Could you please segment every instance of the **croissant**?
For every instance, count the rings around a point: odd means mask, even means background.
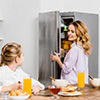
[[[27,92],[22,91],[24,90],[18,89],[20,90],[11,91],[9,95],[12,96],[27,96],[28,95]]]

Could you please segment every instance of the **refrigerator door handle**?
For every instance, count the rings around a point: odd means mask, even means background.
[[[60,58],[60,53],[57,53],[56,50],[55,51]]]
[[[51,62],[51,67],[50,65],[51,69],[51,77],[55,76],[54,75],[53,68],[54,70],[53,66],[54,68],[53,64],[54,64],[52,60]]]
[[[56,72],[55,74],[56,70],[56,62],[55,61],[51,61],[51,76],[54,78],[56,78]],[[54,53],[55,51],[60,58],[60,53],[57,53],[56,49],[53,53],[53,50],[51,50],[51,54],[55,55]]]
[[[60,55],[60,53],[57,53],[57,50],[54,51],[56,52],[59,57]],[[55,56],[54,52],[53,53]]]
[[[50,65],[51,69],[51,77],[54,77],[54,62],[53,61],[49,61],[51,62],[51,67]],[[51,49],[51,54],[53,54],[53,51]]]
[[[54,63],[54,67],[52,68],[54,68],[53,75],[54,73],[54,78],[56,78],[56,74],[55,76],[56,72],[55,74],[56,70],[56,67],[55,69],[56,65],[56,62],[52,62]]]

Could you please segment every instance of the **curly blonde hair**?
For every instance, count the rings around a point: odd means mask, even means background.
[[[75,28],[75,32],[77,37],[76,42],[77,44],[77,42],[81,44],[84,50],[85,54],[90,55],[92,51],[91,52],[92,44],[88,41],[90,41],[90,38],[88,34],[88,31],[84,23],[78,20],[78,21],[71,22],[69,25],[73,25]]]
[[[1,57],[0,66],[5,65],[11,64],[14,60],[16,57],[20,57],[21,53],[22,53],[21,50],[21,45],[20,45],[16,43],[7,43],[2,49],[1,53]]]

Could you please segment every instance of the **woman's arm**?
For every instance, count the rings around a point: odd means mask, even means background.
[[[51,61],[56,61],[59,65],[62,70],[62,65],[63,65],[61,61],[56,52],[53,53],[56,55],[52,55],[51,53],[50,59],[51,57]]]
[[[59,65],[62,70],[62,65],[63,65],[60,59],[58,59],[57,62]]]
[[[77,49],[75,50],[76,49],[71,49],[70,52],[69,51],[67,56],[65,56],[63,64],[61,61],[57,54],[57,53],[54,52],[55,55],[52,55],[51,53],[50,59],[51,57],[51,61],[56,61],[59,65],[61,69],[62,69],[64,73],[71,73],[69,72],[73,69],[72,68],[76,67],[74,66],[77,59],[77,52],[78,54]]]

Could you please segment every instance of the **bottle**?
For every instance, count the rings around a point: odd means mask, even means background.
[[[65,33],[63,31],[61,34],[61,38],[64,39],[65,37]]]
[[[65,26],[63,31],[68,31],[68,28],[69,27]]]

